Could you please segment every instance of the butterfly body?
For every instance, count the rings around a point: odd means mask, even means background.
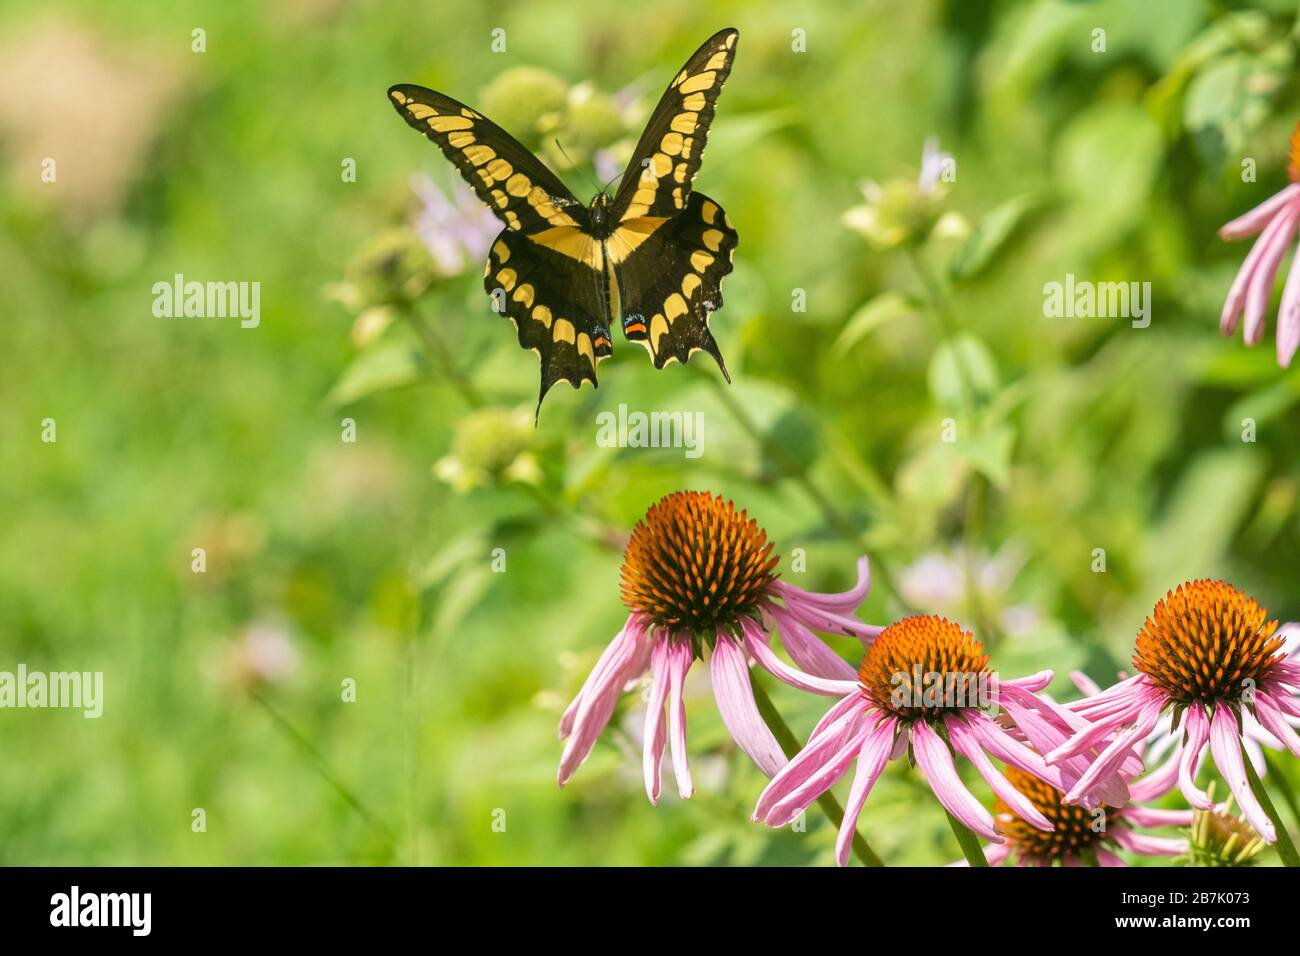
[[[720,205],[692,189],[718,95],[731,66],[738,32],[724,29],[707,41],[689,60],[659,101],[613,197],[603,191],[584,207],[539,159],[480,113],[442,94],[418,86],[398,85],[389,90],[390,99],[406,121],[434,141],[506,227],[491,245],[483,282],[495,309],[515,321],[520,346],[538,352],[542,368],[538,407],[552,385],[563,379],[575,387],[596,379],[596,365],[613,351],[611,331],[617,325],[626,339],[644,345],[657,369],[703,350],[712,355],[729,382],[725,364],[708,326],[708,315],[722,306],[720,282],[729,272],[738,236]]]

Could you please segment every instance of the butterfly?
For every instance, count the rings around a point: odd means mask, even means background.
[[[658,102],[612,198],[603,190],[584,207],[549,168],[512,136],[478,112],[445,95],[420,86],[401,84],[388,89],[389,99],[407,123],[433,141],[505,226],[491,246],[483,282],[495,309],[514,320],[520,346],[538,352],[542,377],[537,412],[550,388],[561,379],[578,388],[589,379],[597,388],[596,365],[612,353],[611,328],[618,322],[626,340],[643,344],[657,369],[674,360],[684,363],[699,349],[713,356],[728,383],[731,379],[708,323],[710,313],[722,307],[721,280],[730,272],[738,235],[720,204],[692,190],[721,89],[732,68],[739,31],[725,28],[706,41],[687,61]]]

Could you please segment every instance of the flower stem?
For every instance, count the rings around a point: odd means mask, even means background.
[[[760,714],[788,758],[792,758],[801,750],[798,741],[777,710],[760,682],[751,678],[755,700]],[[853,852],[866,867],[884,867],[884,863],[867,842],[855,829],[852,845]],[[834,795],[828,790],[816,799],[820,807],[837,830],[843,824],[844,810]]]
[[[440,366],[446,378],[469,406],[476,409],[484,407],[485,401],[477,389],[452,358],[446,345],[430,323],[426,322],[422,316],[411,303],[404,302],[396,306],[399,312],[408,322],[419,337],[427,355]]]
[[[383,822],[362,804],[358,798],[332,773],[320,751],[277,710],[266,697],[255,690],[249,690],[249,696],[265,710],[279,729],[300,748],[323,780],[333,788],[354,811],[383,838],[391,853],[395,844],[393,834]]]
[[[1278,763],[1269,755],[1268,751],[1264,751],[1264,760],[1270,774],[1270,779],[1274,781],[1290,811],[1298,823],[1300,823],[1300,804],[1293,789]]]
[[[966,859],[971,867],[987,867],[988,863],[976,835],[963,825],[950,813],[945,809],[951,828]]]
[[[1277,839],[1275,847],[1284,865],[1290,867],[1300,867],[1300,857],[1286,827],[1258,777],[1248,753],[1242,748],[1243,760],[1248,780],[1255,795],[1275,828]]]

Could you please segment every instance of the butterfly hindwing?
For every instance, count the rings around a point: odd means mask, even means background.
[[[669,219],[645,218],[631,221],[610,237],[609,248],[612,259],[625,247],[621,229],[636,237],[646,233],[616,268],[622,303],[622,321],[625,338],[645,344],[657,369],[674,360],[686,363],[693,352],[702,349],[714,357],[727,380],[731,381],[719,349],[708,326],[709,314],[722,306],[721,281],[732,269],[732,255],[739,238],[721,206],[700,193],[692,193],[682,213]]]
[[[576,228],[559,227],[531,237],[512,230],[503,230],[491,247],[483,282],[497,309],[505,312],[517,326],[519,344],[538,353],[541,366],[541,384],[538,407],[552,385],[563,379],[578,388],[584,380],[596,384],[596,363],[611,352],[604,272],[600,267],[601,244]]]
[[[736,29],[725,29],[712,36],[689,59],[660,99],[634,151],[612,205],[614,220],[629,221],[644,217],[669,217],[684,209],[696,174],[698,170],[719,95],[732,66],[738,35]]]
[[[389,88],[389,98],[406,122],[437,144],[480,198],[510,230],[531,233],[557,227],[576,227],[585,222],[585,210],[558,178],[545,165],[504,130],[474,110],[438,92],[417,85],[401,84]]]

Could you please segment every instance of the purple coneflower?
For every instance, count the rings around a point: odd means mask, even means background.
[[[1155,837],[1137,832],[1138,827],[1189,826],[1193,818],[1193,811],[1153,809],[1132,804],[1118,808],[1106,806],[1090,811],[1063,802],[1063,792],[1040,779],[1009,765],[1005,774],[1013,786],[1044,817],[1054,824],[1054,830],[1045,833],[1035,822],[1025,819],[1001,797],[996,798],[994,809],[998,829],[1005,842],[984,847],[984,855],[989,865],[999,865],[1011,858],[1018,866],[1050,866],[1057,864],[1068,867],[1091,865],[1118,867],[1127,865],[1114,851],[1119,848],[1141,856],[1178,856],[1189,851],[1186,838]],[[964,860],[951,865],[970,865]]]
[[[1233,586],[1214,580],[1200,580],[1182,585],[1159,601],[1138,635],[1132,664],[1139,673],[1072,707],[1073,712],[1088,722],[1046,756],[1048,764],[1077,759],[1100,748],[1087,770],[1066,793],[1065,802],[1076,802],[1093,782],[1133,758],[1136,750],[1156,728],[1164,711],[1172,709],[1174,726],[1185,736],[1174,771],[1169,762],[1149,777],[1175,777],[1182,793],[1194,808],[1208,810],[1214,806],[1211,798],[1194,781],[1207,745],[1219,770],[1252,826],[1270,843],[1277,839],[1274,827],[1249,784],[1243,757],[1243,714],[1251,711],[1261,727],[1291,752],[1300,757],[1300,737],[1286,718],[1300,717],[1300,664],[1283,657],[1283,637],[1263,607]]]
[[[857,586],[839,594],[814,594],[777,581],[777,560],[762,528],[731,502],[704,492],[677,492],[655,503],[634,529],[626,549],[621,575],[623,600],[632,611],[624,627],[605,650],[560,721],[560,737],[566,741],[558,772],[559,785],[564,785],[588,755],[611,716],[621,694],[648,671],[651,677],[643,744],[645,789],[652,804],[659,799],[662,755],[669,745],[680,796],[690,798],[694,789],[687,759],[683,685],[694,662],[708,657],[713,689],[721,716],[737,745],[770,777],[787,761],[757,708],[749,674],[751,660],[786,684],[815,693],[837,696],[852,686],[853,669],[813,633],[813,629],[870,640],[882,631],[850,616],[870,590],[867,558],[859,559]],[[799,668],[782,662],[769,645],[772,624],[780,629],[782,644]]]
[[[1265,335],[1265,313],[1271,301],[1276,277],[1282,259],[1300,224],[1300,124],[1291,138],[1291,152],[1288,173],[1292,183],[1248,212],[1221,227],[1219,233],[1222,238],[1231,240],[1259,235],[1232,283],[1221,314],[1221,331],[1226,335],[1234,334],[1241,314],[1245,314],[1244,339],[1247,345],[1257,345]],[[1300,343],[1300,254],[1293,257],[1283,292],[1277,322],[1277,359],[1282,368],[1289,365]]]
[[[753,818],[776,828],[791,821],[857,763],[836,845],[836,863],[846,865],[858,816],[871,789],[889,761],[910,752],[942,806],[961,824],[996,844],[1004,842],[990,814],[959,779],[952,753],[966,757],[997,795],[1023,819],[1047,832],[1054,824],[992,764],[990,756],[1058,787],[1064,786],[1061,769],[1049,767],[1019,736],[1041,744],[1043,724],[1069,720],[1059,707],[1035,694],[1052,681],[1051,670],[1015,680],[998,680],[979,641],[946,618],[920,614],[889,625],[867,649],[855,682],[820,721],[803,749],[771,781],[760,797]],[[1122,804],[1128,797],[1121,781],[1106,792]],[[993,704],[1006,710],[1005,725],[984,710]]]
[[[483,260],[494,238],[500,233],[502,226],[490,209],[483,205],[460,179],[453,180],[450,198],[441,191],[429,176],[423,174],[412,177],[411,185],[421,204],[414,223],[414,229],[428,250],[439,272],[446,276],[455,275]]]

